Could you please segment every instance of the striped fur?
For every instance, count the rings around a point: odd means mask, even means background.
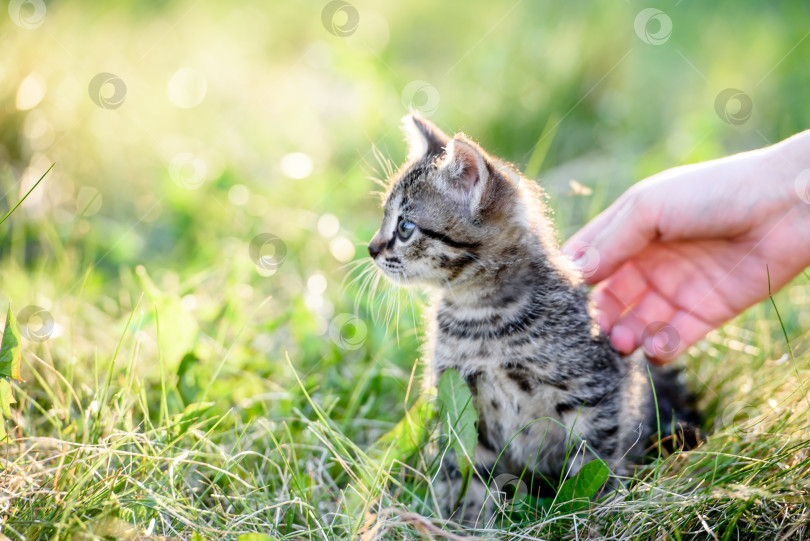
[[[490,156],[462,134],[450,139],[428,121],[413,115],[405,119],[410,141],[422,139],[409,161],[392,179],[384,206],[383,224],[368,247],[379,267],[395,282],[423,286],[436,292],[429,320],[431,339],[427,349],[436,383],[442,372],[453,367],[465,378],[472,392],[479,415],[480,458],[502,455],[496,469],[519,476],[524,469],[555,479],[576,472],[583,463],[599,456],[621,475],[629,471],[630,462],[623,457],[637,453],[653,430],[656,418],[644,359],[620,356],[593,321],[586,289],[572,263],[559,252],[540,188],[520,175],[514,168]],[[417,224],[413,235],[404,240],[396,232],[401,219]],[[672,419],[673,412],[664,412],[662,420]]]

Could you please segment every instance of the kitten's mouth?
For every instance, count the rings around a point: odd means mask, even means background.
[[[404,274],[404,270],[401,263],[393,263],[387,260],[375,260],[375,264],[385,273],[394,277],[400,277]]]
[[[402,280],[409,281],[416,277],[407,274],[401,262],[392,262],[386,259],[381,260],[377,257],[374,261],[378,268],[382,270],[384,275],[398,283]]]

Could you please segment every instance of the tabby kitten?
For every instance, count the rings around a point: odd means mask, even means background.
[[[683,404],[677,395],[661,396],[665,390],[656,388],[660,410],[657,418],[644,359],[619,355],[593,320],[584,283],[572,262],[560,253],[543,200],[543,191],[507,164],[492,157],[461,133],[450,138],[428,121],[413,114],[403,119],[410,150],[408,162],[392,177],[385,202],[382,225],[368,246],[370,255],[387,276],[397,283],[426,286],[437,293],[431,311],[429,356],[435,383],[446,369],[457,369],[469,386],[479,418],[479,444],[475,459],[489,470],[502,450],[495,470],[521,476],[525,470],[553,480],[573,474],[588,460],[601,457],[617,475],[629,474],[632,463],[623,457],[638,454],[657,425],[670,426]]]

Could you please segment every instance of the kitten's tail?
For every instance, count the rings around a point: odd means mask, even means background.
[[[689,390],[682,380],[681,370],[675,368],[650,365],[649,367],[652,378],[654,397],[657,404],[657,412],[653,411],[653,416],[651,420],[653,434],[660,425],[660,439],[663,447],[669,452],[678,449],[692,449],[698,446],[703,438],[699,429],[700,419],[696,407],[697,395]]]

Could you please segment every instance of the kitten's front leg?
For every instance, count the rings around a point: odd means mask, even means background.
[[[498,511],[507,509],[514,496],[527,492],[527,484],[513,475],[497,471],[495,467],[497,456],[488,448],[478,445],[475,451],[475,468],[465,486],[464,476],[458,467],[455,456],[451,451],[446,454],[434,483],[434,492],[440,505],[443,516],[470,527],[486,527],[491,524]]]

